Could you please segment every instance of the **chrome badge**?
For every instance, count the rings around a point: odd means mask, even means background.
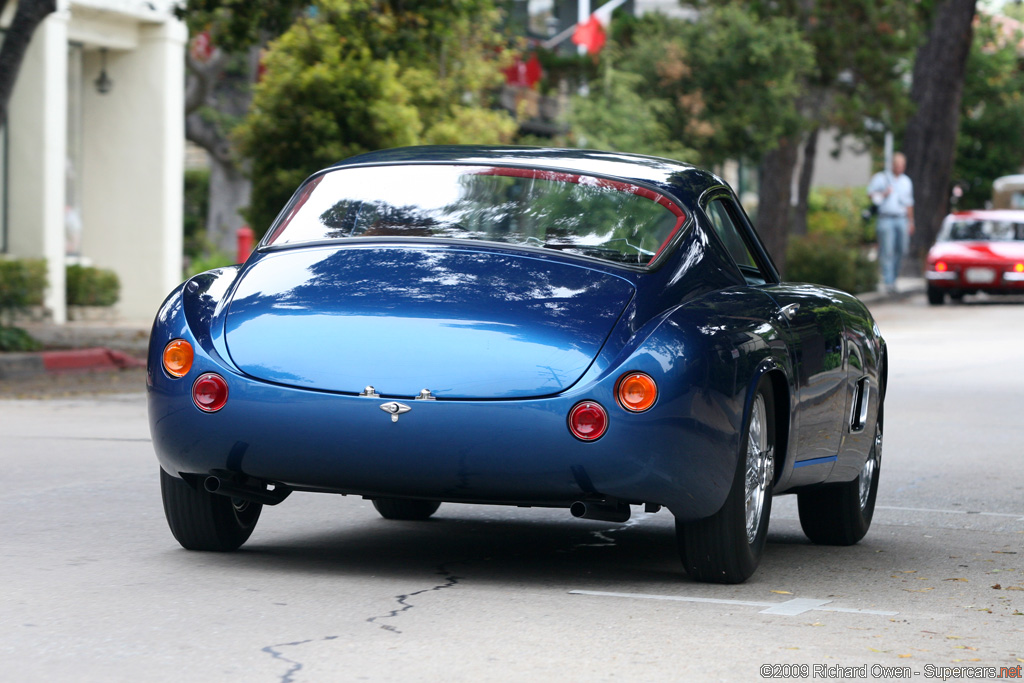
[[[392,422],[397,422],[400,415],[410,411],[412,409],[407,405],[393,401],[379,405],[380,409],[390,414]]]

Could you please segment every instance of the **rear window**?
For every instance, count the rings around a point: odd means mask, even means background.
[[[668,198],[648,188],[591,176],[532,169],[481,166],[432,165],[411,165],[337,169],[315,178],[294,198],[286,215],[264,241],[264,246],[381,237],[475,240],[540,247],[632,265],[646,265],[662,251],[686,219],[683,210]]]
[[[954,241],[1001,241],[1024,240],[1024,223],[1008,221],[986,220],[977,220],[973,219],[963,220],[951,220],[944,234],[944,239]]]

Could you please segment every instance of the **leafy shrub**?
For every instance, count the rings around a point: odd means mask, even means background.
[[[839,236],[826,232],[816,232],[803,237],[791,237],[787,254],[787,281],[806,282],[828,286],[852,293],[871,291],[877,286],[878,274],[877,264],[869,259],[858,245],[851,245]]]
[[[848,244],[855,245],[874,241],[874,224],[864,222],[862,212],[868,202],[865,188],[817,188],[812,190],[808,198],[808,206],[807,221],[809,234],[826,233],[838,236]]]
[[[0,324],[11,323],[16,314],[43,303],[44,291],[47,285],[46,262],[41,259],[0,259]]]
[[[184,255],[188,258],[198,258],[208,250],[206,235],[206,221],[209,208],[209,195],[210,173],[209,169],[186,169],[184,176],[184,195],[183,218]]]
[[[118,301],[119,297],[120,284],[117,276],[113,271],[78,265],[69,265],[66,271],[66,301],[68,305],[91,306],[112,306]]]
[[[873,224],[865,224],[861,213],[868,199],[864,188],[816,188],[809,194],[807,215],[808,235],[791,237],[787,254],[786,276],[788,280],[807,282],[829,286],[853,293],[871,291],[876,287],[878,278],[877,264],[868,258],[863,247],[875,239]]]
[[[211,249],[208,254],[189,260],[185,270],[185,277],[187,278],[206,271],[231,265],[237,263],[235,256],[215,249]]]
[[[8,351],[12,352],[27,351],[33,351],[39,349],[42,345],[21,328],[0,326],[0,351]]]

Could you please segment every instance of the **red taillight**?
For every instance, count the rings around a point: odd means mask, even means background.
[[[642,412],[653,406],[657,397],[657,388],[653,379],[644,373],[627,373],[618,380],[616,395],[621,406],[630,412]]]
[[[207,373],[200,376],[193,385],[192,394],[195,405],[202,411],[211,413],[219,410],[225,405],[228,398],[228,386],[226,381],[220,376],[214,373]]]
[[[193,349],[189,342],[182,339],[175,339],[168,343],[165,348],[162,355],[162,360],[163,366],[168,375],[175,378],[180,378],[187,374],[191,368],[194,358],[194,354]]]
[[[608,424],[608,417],[606,411],[600,404],[590,401],[584,401],[575,405],[569,413],[568,422],[569,429],[575,437],[584,441],[592,441],[601,437],[606,431]]]
[[[948,271],[948,264],[943,261],[939,261],[934,264],[934,270],[938,272],[944,272]]]

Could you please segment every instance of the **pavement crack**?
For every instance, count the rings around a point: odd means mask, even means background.
[[[375,616],[365,619],[369,623],[374,623],[379,620],[396,618],[401,614],[412,609],[415,605],[409,602],[410,598],[429,592],[442,590],[456,586],[463,577],[456,576],[443,565],[440,565],[436,573],[444,577],[444,581],[434,586],[410,593],[396,596],[394,598],[399,606],[397,609],[392,610],[387,614]],[[378,624],[381,629],[399,634],[403,632],[392,624]]]
[[[284,656],[277,648],[295,647],[315,642],[321,642],[333,640],[338,638],[338,636],[328,636],[320,639],[310,639],[273,645],[262,648],[261,651],[267,653],[274,659],[290,665],[290,667],[280,678],[281,683],[294,683],[294,677],[303,667],[302,663]]]

